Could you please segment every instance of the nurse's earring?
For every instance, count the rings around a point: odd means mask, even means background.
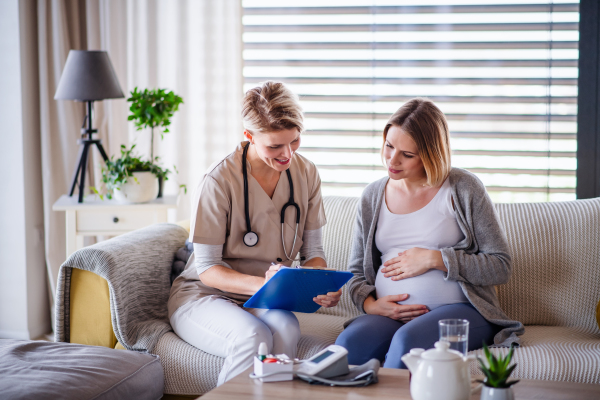
[[[245,130],[244,133],[245,138],[253,145],[254,143],[253,137],[251,133],[249,131]]]

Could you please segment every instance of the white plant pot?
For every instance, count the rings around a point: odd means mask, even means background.
[[[504,388],[494,388],[483,385],[482,388],[480,400],[514,400],[514,395],[512,387]]]
[[[116,200],[123,203],[144,203],[156,199],[159,191],[159,179],[151,172],[146,171],[142,172],[132,172],[132,178],[128,178],[128,181],[120,187],[120,190],[114,190],[113,195]]]

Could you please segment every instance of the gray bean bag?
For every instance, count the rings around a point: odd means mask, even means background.
[[[161,399],[164,387],[164,374],[158,356],[130,351],[118,350],[102,347],[65,343],[58,343],[38,341],[0,340],[0,399],[103,399]]]

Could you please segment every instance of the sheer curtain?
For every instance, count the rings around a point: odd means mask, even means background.
[[[123,90],[127,94],[135,88],[168,88],[184,98],[184,103],[174,117],[170,133],[165,134],[163,141],[155,134],[155,154],[161,157],[163,165],[172,170],[174,164],[180,173],[172,175],[165,185],[165,194],[177,194],[179,184],[187,184],[189,195],[181,195],[176,219],[189,219],[191,193],[207,167],[233,150],[237,141],[242,139],[240,108],[242,92],[241,6],[239,0],[133,0],[121,1],[99,0],[38,0],[38,13],[42,152],[47,266],[53,294],[59,267],[66,260],[64,214],[51,211],[52,204],[68,191],[77,155],[77,141],[85,107],[79,103],[53,100],[53,96],[70,49],[107,50]],[[136,131],[132,123],[127,123],[128,105],[125,99],[96,102],[94,122],[109,156],[119,154],[120,145],[136,143],[139,155],[150,156],[150,132]],[[89,173],[91,185],[99,181],[101,159],[95,150]]]
[[[63,213],[52,212],[52,205],[61,195],[67,193],[78,153],[77,139],[84,114],[83,104],[66,101],[57,101],[53,99],[69,50],[86,48],[84,22],[85,3],[75,0],[67,0],[59,2],[47,0],[37,0],[37,11],[39,71],[40,121],[44,218],[46,264],[51,292],[51,302],[54,294],[59,267],[65,259],[65,222]]]

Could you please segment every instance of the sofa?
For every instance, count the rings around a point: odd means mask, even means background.
[[[496,288],[501,305],[510,318],[523,322],[527,327],[514,356],[517,367],[513,374],[515,378],[536,379],[600,384],[600,330],[596,316],[596,308],[600,299],[600,198],[550,203],[497,204],[496,208],[508,238],[513,258],[513,272],[509,282]],[[56,339],[76,343],[142,351],[118,324],[142,294],[132,289],[128,300],[119,302],[110,282],[115,271],[132,270],[136,279],[162,285],[163,290],[158,299],[145,299],[164,303],[164,313],[143,316],[148,324],[157,323],[166,331],[148,351],[159,356],[165,373],[165,394],[183,396],[198,396],[215,387],[223,359],[206,353],[189,345],[168,329],[166,317],[170,266],[178,247],[182,247],[188,234],[185,228],[174,224],[157,224],[82,249],[71,255],[61,268],[57,301]],[[313,314],[297,314],[302,332],[298,354],[299,358],[307,358],[335,341],[347,320],[360,314],[345,291],[339,304],[336,308],[322,309]],[[324,228],[324,246],[329,267],[341,270],[346,270],[358,198],[325,196],[324,200],[327,222]],[[145,251],[153,255],[142,264],[135,262]],[[507,353],[507,348],[492,348],[494,353]],[[471,373],[478,373],[477,363],[471,362]],[[147,263],[154,268],[150,274]],[[480,350],[471,353],[479,356]]]

